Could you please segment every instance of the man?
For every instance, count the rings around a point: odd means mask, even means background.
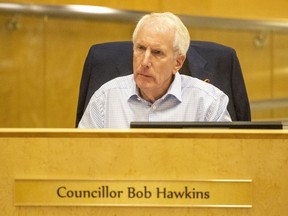
[[[80,128],[129,128],[131,121],[232,121],[227,110],[228,98],[223,92],[213,86],[195,78],[179,74],[179,70],[183,65],[190,42],[189,32],[179,18],[171,13],[152,13],[143,17],[138,23],[133,34],[133,75],[130,75],[116,78],[108,82],[95,92],[90,101],[78,126]]]

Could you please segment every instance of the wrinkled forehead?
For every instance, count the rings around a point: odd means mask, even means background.
[[[168,29],[158,28],[152,25],[147,25],[147,27],[143,26],[143,28],[140,28],[134,45],[139,45],[150,46],[156,48],[160,48],[164,50],[175,50],[173,49],[174,41],[174,33]]]

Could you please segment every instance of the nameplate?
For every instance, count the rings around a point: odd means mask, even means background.
[[[169,181],[163,180],[47,180],[17,179],[15,182],[15,205],[18,206],[117,206],[178,207],[224,207],[247,208],[252,207],[252,180],[188,180],[183,181],[173,180]]]

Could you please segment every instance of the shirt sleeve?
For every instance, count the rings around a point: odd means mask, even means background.
[[[229,113],[227,109],[227,107],[229,100],[228,96],[223,93],[212,103],[208,112],[208,113],[207,117],[210,118],[206,120],[211,121],[219,121],[217,122],[224,121],[232,121]]]
[[[104,127],[105,121],[104,123],[105,115],[105,94],[97,95],[94,94],[91,99],[79,123],[78,128],[104,128]]]

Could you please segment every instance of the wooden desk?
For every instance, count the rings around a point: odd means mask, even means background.
[[[190,129],[176,130],[169,129],[145,130],[136,129],[130,130],[93,130],[71,129],[0,129],[0,203],[1,215],[27,215],[31,216],[58,215],[115,215],[119,216],[134,215],[200,215],[223,215],[249,215],[253,216],[272,215],[286,215],[288,211],[288,132],[284,130],[195,130]],[[22,207],[14,206],[14,187],[15,179],[32,179],[132,179],[160,180],[211,179],[253,179],[253,208],[192,208],[150,207]]]

